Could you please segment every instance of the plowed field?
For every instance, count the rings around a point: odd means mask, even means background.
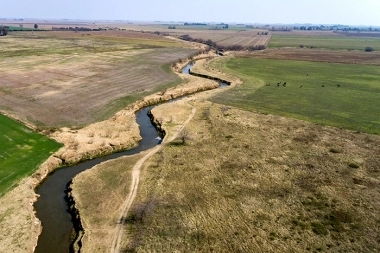
[[[125,31],[125,32],[89,32],[84,33],[64,32],[32,33],[15,33],[1,39],[0,58],[1,77],[0,82],[0,110],[15,114],[21,119],[31,122],[39,127],[82,126],[110,116],[130,102],[138,97],[168,85],[173,85],[178,82],[178,77],[169,71],[169,64],[181,58],[186,57],[195,50],[181,48],[180,44],[156,35]]]

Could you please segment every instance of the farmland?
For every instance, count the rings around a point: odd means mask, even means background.
[[[292,47],[301,47],[299,46],[310,48],[320,48],[340,50],[363,50],[367,47],[371,47],[375,50],[380,50],[380,38],[376,37],[348,37],[343,35],[339,36],[334,35],[332,32],[330,36],[322,35],[324,36],[308,36],[307,31],[302,35],[273,35],[271,40],[269,44],[269,48]]]
[[[203,30],[203,31],[200,30],[196,31],[188,31],[186,34],[195,39],[198,38],[205,40],[211,40],[221,47],[238,45],[244,48],[251,46],[255,46],[262,45],[266,46],[269,42],[272,36],[268,35],[258,35],[258,32],[262,32],[259,30],[239,30],[225,31]]]
[[[272,49],[258,52],[240,52],[235,54],[244,58],[229,58],[219,57],[209,65],[209,56],[203,62],[204,71],[212,71],[222,78],[234,76],[243,79],[244,83],[210,99],[206,95],[198,94],[183,100],[161,105],[154,109],[154,114],[163,124],[169,138],[174,133],[192,111],[190,107],[196,108],[196,115],[185,129],[188,134],[186,144],[177,139],[164,145],[162,150],[144,163],[136,199],[125,220],[126,224],[122,247],[127,252],[173,251],[194,252],[303,252],[307,251],[352,252],[379,251],[379,157],[380,137],[369,133],[379,134],[378,100],[380,89],[379,54],[330,49],[345,49],[331,44],[329,50],[302,48],[295,44],[286,50],[279,44]],[[109,117],[135,100],[155,91],[168,92],[167,88],[182,81],[170,71],[170,63],[194,53],[195,49],[187,49],[181,44],[158,35],[125,31],[108,31],[83,33],[61,32],[13,34],[3,40],[5,47],[1,49],[0,64],[4,73],[0,82],[0,108],[42,128],[67,126],[80,127]],[[86,233],[83,252],[108,251],[124,200],[128,196],[132,169],[144,153],[101,164],[75,178],[73,188]],[[34,195],[29,184],[15,193],[18,197],[15,205],[11,194],[2,204],[0,239],[6,241],[0,249],[19,249],[34,244],[35,237],[29,230],[39,231],[39,225],[26,210],[22,215],[18,208],[31,206],[22,191]],[[268,43],[270,36],[259,36],[256,30],[213,30],[181,27],[169,33],[175,36],[187,34],[195,38],[210,39],[220,44],[249,46],[255,43]],[[66,133],[78,134],[85,144],[92,145],[96,136],[106,146],[102,135],[120,140],[121,136],[106,131],[105,124],[117,133],[118,127],[108,121],[81,136],[83,129],[72,129]],[[22,143],[13,145],[16,138],[10,131],[0,139],[21,156],[38,145],[24,137]],[[73,137],[67,148],[77,155],[81,146]],[[121,119],[126,127],[135,128],[131,115]],[[149,26],[149,31],[167,32],[166,27]],[[182,82],[203,85],[194,76]],[[0,127],[12,126],[12,130],[25,127],[0,122]],[[311,38],[303,36],[304,41],[317,41],[323,37],[315,36]],[[45,156],[60,146],[55,143]],[[276,84],[286,81],[286,87]],[[212,91],[206,94],[214,94],[222,91]],[[44,138],[43,147],[49,146]]]
[[[170,64],[180,58],[184,58],[197,51],[193,49],[184,49],[181,44],[158,35],[129,32],[114,32],[90,32],[86,33],[60,32],[16,33],[2,39],[2,46],[0,52],[0,64],[2,71],[2,78],[0,82],[0,109],[16,115],[22,120],[29,122],[42,129],[46,128],[66,126],[81,126],[108,118],[131,102],[143,96],[179,83],[180,79],[170,71]]]
[[[62,145],[39,134],[29,129],[21,124],[10,119],[0,114],[0,141],[1,145],[0,154],[0,197],[15,186],[22,179],[34,173],[38,168],[50,155],[61,147]]]
[[[370,53],[362,51],[333,50],[323,49],[280,48],[266,49],[268,50],[249,52],[241,52],[234,54],[239,57],[267,59],[290,60],[303,61],[318,62],[337,63],[358,64],[373,65],[380,66],[380,51],[375,51]]]
[[[179,37],[184,35],[188,35],[192,38],[197,39],[201,39],[205,41],[210,40],[214,41],[219,46],[229,46],[238,45],[244,47],[263,45],[267,45],[271,38],[271,32],[266,35],[260,35],[257,33],[268,32],[267,30],[245,28],[244,26],[236,26],[232,25],[227,29],[214,29],[212,25],[202,26],[186,26],[180,25],[176,26],[176,29],[168,29],[168,26],[160,25],[127,25],[129,26],[124,26],[126,29],[139,30],[143,29],[152,32],[167,34],[175,37]]]

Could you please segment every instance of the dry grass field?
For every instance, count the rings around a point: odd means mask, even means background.
[[[125,252],[167,252],[175,250],[181,252],[378,252],[380,248],[379,213],[380,161],[378,156],[380,144],[379,136],[356,133],[277,116],[252,113],[204,101],[193,102],[197,109],[197,115],[187,128],[191,140],[182,145],[181,141],[174,141],[147,163],[143,171],[140,186],[133,209],[128,218]]]
[[[290,60],[320,62],[340,63],[357,64],[376,65],[380,65],[380,52],[378,51],[372,52],[370,53],[362,51],[339,51],[320,49],[312,49],[290,48],[283,48],[279,49],[268,49],[263,51],[243,52],[237,52],[236,55],[238,57],[243,57],[267,59]]]
[[[196,95],[190,103],[197,108],[197,113],[186,129],[186,141],[184,146],[180,138],[165,146],[163,150],[146,162],[142,171],[138,192],[130,213],[126,218],[127,225],[123,243],[123,252],[170,252],[174,249],[179,252],[373,252],[379,251],[379,214],[380,161],[377,155],[380,151],[380,136],[362,134],[277,116],[253,113],[222,105],[211,103]],[[117,204],[121,197],[117,190],[106,193],[100,188],[90,186],[97,174],[102,175],[106,169],[108,177],[117,179],[121,170],[116,166],[104,164],[89,172],[92,176],[79,175],[75,181],[84,192],[79,192],[82,214],[90,215],[85,220],[90,221],[84,252],[105,252],[109,246],[109,239],[104,239],[103,243],[90,243],[101,239],[101,234],[93,231],[102,231],[104,238],[109,238],[110,215],[93,215],[103,213],[106,209],[108,214],[114,213],[119,207],[114,205],[112,211],[107,203],[113,198]],[[171,136],[178,125],[191,112],[177,102],[175,107],[168,104],[157,107],[154,112]],[[121,161],[128,175],[135,158],[126,158]],[[126,184],[113,181],[115,189],[123,188]]]
[[[15,115],[40,127],[81,126],[108,118],[128,104],[145,95],[178,83],[180,79],[170,71],[170,63],[194,53],[195,50],[182,48],[182,44],[157,35],[125,31],[121,32],[88,32],[84,33],[64,32],[49,32],[17,33],[1,38],[0,61],[2,72],[2,77],[0,81],[0,109]]]
[[[125,157],[100,164],[94,167],[90,170],[84,172],[77,176],[73,182],[73,191],[77,206],[81,213],[81,220],[86,232],[83,241],[83,245],[85,245],[84,252],[106,252],[112,242],[114,229],[120,213],[120,209],[124,200],[130,189],[131,175],[131,170],[134,165],[142,155],[141,154],[133,156]]]

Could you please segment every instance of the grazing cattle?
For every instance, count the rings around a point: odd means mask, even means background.
[[[283,87],[286,87],[286,81],[283,85]]]
[[[339,84],[336,86],[340,87],[340,84]]]
[[[281,85],[277,84],[277,88],[278,87]]]
[[[323,85],[320,87],[325,87],[325,85]]]
[[[302,85],[298,88],[302,88],[303,86]]]

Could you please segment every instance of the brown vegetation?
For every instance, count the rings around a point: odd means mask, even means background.
[[[378,228],[379,190],[380,184],[375,167],[380,165],[373,159],[380,151],[380,137],[366,135],[275,116],[251,113],[207,102],[198,101],[192,104],[199,110],[188,128],[193,136],[188,145],[169,145],[147,163],[142,175],[142,181],[133,209],[129,216],[127,228],[130,234],[126,238],[126,250],[167,252],[173,249],[191,252],[257,252],[294,252],[317,251],[342,252],[350,251],[357,252],[379,251],[379,233]]]
[[[144,94],[153,93],[157,87],[178,82],[177,77],[169,71],[170,63],[187,56],[195,51],[181,48],[172,48],[171,45],[181,46],[173,41],[159,36],[133,33],[122,34],[110,32],[94,33],[89,36],[82,36],[74,33],[58,32],[29,34],[25,33],[7,38],[1,43],[5,43],[1,51],[0,65],[2,69],[2,78],[0,82],[0,109],[12,112],[20,117],[23,121],[28,121],[42,128],[66,126],[81,126],[110,117],[114,113]]]
[[[296,60],[308,61],[325,62],[340,63],[357,64],[380,65],[380,52],[372,52],[369,54],[365,52],[361,51],[338,51],[319,49],[311,49],[303,50],[305,49],[285,48],[279,49],[268,49],[264,51],[246,52],[240,52],[236,53],[236,56],[241,57],[253,57],[269,59]]]

